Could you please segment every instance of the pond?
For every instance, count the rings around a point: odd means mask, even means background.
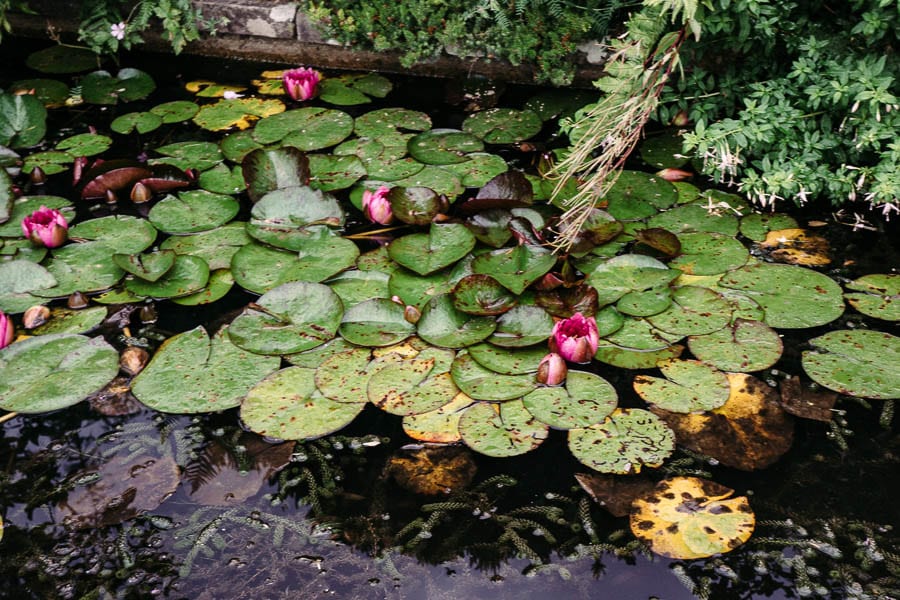
[[[313,98],[285,96],[281,76],[286,67],[128,54],[101,71],[77,52],[5,42],[0,82],[0,163],[11,175],[0,183],[0,305],[15,336],[0,352],[0,405],[3,409],[0,586],[15,598],[666,598],[890,598],[900,595],[899,508],[889,482],[897,473],[898,322],[900,248],[896,224],[815,205],[783,214],[759,214],[729,190],[702,189],[702,181],[668,182],[658,171],[690,168],[674,129],[655,126],[569,252],[552,251],[567,189],[553,200],[543,172],[567,147],[556,120],[595,98],[586,90],[546,90],[477,80],[447,81],[325,71]],[[44,205],[67,220],[26,239],[20,223]]]

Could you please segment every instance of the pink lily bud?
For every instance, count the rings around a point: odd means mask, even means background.
[[[22,228],[24,235],[30,239],[33,243],[42,245],[48,248],[55,248],[64,244],[67,239],[68,224],[64,216],[57,209],[50,209],[42,205],[40,208],[22,220]]]
[[[559,354],[551,352],[546,355],[539,363],[536,379],[539,383],[550,386],[556,386],[561,384],[565,381],[567,374],[567,366],[565,361]]]
[[[550,343],[551,351],[556,352],[567,361],[578,363],[587,363],[591,361],[597,350],[599,342],[599,334],[595,319],[591,317],[585,317],[580,313],[575,313],[572,317],[556,322],[553,328]]]
[[[391,189],[386,186],[382,186],[373,192],[369,190],[364,190],[362,201],[363,211],[366,217],[372,221],[384,225],[389,225],[394,219],[390,202],[386,196]]]
[[[1,349],[11,344],[15,335],[15,331],[13,323],[9,316],[8,316],[0,310],[0,349]]]
[[[311,99],[316,93],[318,84],[322,78],[320,73],[311,68],[301,67],[300,68],[290,69],[285,71],[282,76],[283,86],[288,96],[294,100],[301,101],[305,101]]]
[[[665,168],[655,173],[657,176],[667,181],[680,181],[691,177],[692,173],[691,172],[675,168]]]

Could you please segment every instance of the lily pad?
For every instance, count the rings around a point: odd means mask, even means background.
[[[219,411],[238,406],[252,386],[278,368],[280,357],[263,356],[242,350],[230,342],[226,327],[221,329],[211,340],[203,326],[199,326],[191,330],[169,338],[159,348],[150,362],[133,381],[132,390],[135,397],[150,408],[168,413],[202,413]]]
[[[585,428],[570,429],[568,435],[568,445],[571,452],[580,462],[593,469],[604,473],[627,474],[639,473],[644,466],[658,467],[671,455],[675,446],[675,436],[662,420],[646,410],[638,409],[617,409],[602,422]]]
[[[427,165],[402,179],[394,179],[391,183],[396,186],[409,188],[414,187],[422,187],[431,189],[435,192],[446,197],[451,201],[464,192],[464,187],[459,177],[449,170],[439,166]]]
[[[473,399],[496,402],[508,401],[516,398],[520,398],[531,392],[537,387],[534,376],[529,374],[517,375],[503,375],[482,366],[477,362],[466,352],[459,352],[454,360],[451,372],[454,381],[459,389]]]
[[[385,108],[368,112],[357,117],[354,122],[354,131],[360,137],[368,137],[376,139],[386,134],[392,134],[398,131],[425,131],[431,127],[431,118],[425,113],[404,108]]]
[[[169,144],[155,148],[154,151],[167,158],[151,159],[150,164],[170,164],[182,170],[195,169],[199,171],[204,171],[222,162],[224,158],[217,143],[205,141],[187,141]]]
[[[340,335],[349,342],[363,346],[386,346],[398,343],[416,332],[416,326],[405,319],[404,308],[391,300],[384,298],[373,298],[356,304],[345,311],[342,320],[339,330]]]
[[[285,110],[285,106],[280,100],[270,99],[266,100],[258,98],[239,98],[237,99],[224,99],[212,104],[202,106],[192,120],[197,125],[204,129],[212,131],[221,131],[235,127],[241,130],[249,128],[253,122],[259,119],[280,113]]]
[[[31,147],[39,143],[43,138],[46,132],[47,111],[42,102],[32,95],[13,95],[0,93],[0,146],[7,146],[14,149]]]
[[[127,272],[137,276],[146,281],[153,282],[157,280],[171,268],[175,262],[176,254],[173,250],[160,250],[160,251],[143,254],[113,254],[113,261],[121,268]]]
[[[95,306],[77,310],[57,307],[53,309],[47,322],[31,331],[35,335],[64,334],[86,334],[100,326],[107,317],[107,308],[102,306]]]
[[[782,214],[764,214],[755,212],[741,217],[739,227],[741,235],[753,241],[759,242],[764,240],[769,231],[794,228],[798,226],[796,220],[792,217]]]
[[[844,284],[849,291],[854,289],[855,293],[845,293],[844,297],[849,304],[859,312],[868,316],[888,321],[900,321],[900,274],[870,274]]]
[[[478,316],[489,316],[501,314],[511,309],[517,302],[518,298],[489,275],[473,274],[462,278],[454,287],[452,293],[453,306],[459,311]]]
[[[79,244],[70,244],[54,250],[52,258],[46,268],[58,283],[52,287],[31,292],[36,295],[49,298],[67,296],[77,291],[86,293],[105,290],[115,285],[124,276],[124,271],[113,262],[112,257],[114,250],[102,242],[88,242]]]
[[[479,365],[498,373],[508,375],[516,375],[535,374],[541,361],[547,353],[546,348],[537,346],[522,348],[502,348],[489,343],[481,343],[466,347],[469,354]]]
[[[412,234],[395,239],[388,247],[389,256],[399,264],[422,275],[428,275],[454,263],[468,254],[476,243],[475,238],[463,224],[432,224],[428,233],[420,233]]]
[[[722,406],[729,398],[730,386],[726,375],[712,366],[700,361],[671,359],[657,364],[666,379],[642,375],[635,376],[633,385],[636,392],[649,404],[672,412],[685,413],[711,410]]]
[[[542,128],[543,124],[539,116],[530,110],[519,110],[507,108],[493,108],[475,113],[466,118],[462,125],[463,131],[474,135],[491,144],[512,144],[526,140],[538,134]]]
[[[640,143],[639,150],[641,157],[646,163],[658,169],[683,167],[690,159],[690,154],[683,153],[683,138],[679,128],[668,128],[649,136]]]
[[[373,73],[367,74],[348,74],[324,79],[319,85],[318,96],[322,101],[341,106],[349,106],[363,104],[371,102],[371,97],[383,98],[391,91],[392,87],[391,81],[380,75]]]
[[[82,72],[96,67],[98,63],[98,58],[96,54],[88,49],[75,46],[58,44],[29,54],[25,62],[28,67],[44,73],[57,74],[65,74]]]
[[[292,366],[273,373],[249,390],[241,406],[240,418],[248,429],[269,438],[292,440],[314,439],[342,429],[347,425],[362,411],[366,403],[341,403],[328,399],[315,389],[315,369]]]
[[[332,290],[323,284],[304,282],[289,282],[281,285],[267,292],[233,321],[228,330],[230,339],[239,347],[258,354],[275,355],[295,353],[315,347],[333,338],[338,330],[343,312],[341,301]]]
[[[205,304],[210,304],[222,298],[230,291],[234,284],[234,280],[231,272],[227,269],[217,269],[219,270],[211,271],[206,286],[199,291],[183,296],[171,298],[173,303],[183,306],[195,306]]]
[[[283,145],[294,147],[302,151],[310,151],[329,147],[338,144],[349,136],[353,130],[353,118],[343,111],[318,107],[304,107],[273,115],[259,121],[254,129],[253,138],[261,144],[272,144],[280,141]]]
[[[496,404],[479,402],[466,409],[460,418],[459,431],[463,442],[471,449],[491,457],[504,457],[517,456],[528,452],[538,447],[548,437],[548,427],[534,418],[527,410],[521,400]]]
[[[244,222],[232,222],[215,229],[194,234],[169,237],[160,244],[160,251],[171,250],[178,254],[198,256],[206,261],[211,271],[230,268],[232,256],[243,246],[251,242],[251,238],[247,235]]]
[[[324,191],[340,190],[348,188],[367,175],[366,168],[361,160],[355,156],[339,156],[328,154],[309,154],[311,178],[310,176],[310,184],[313,188]]]
[[[198,179],[198,183],[201,188],[209,192],[219,194],[237,194],[245,190],[246,188],[241,167],[237,165],[230,167],[223,163],[220,163],[201,173]]]
[[[638,350],[622,348],[601,340],[595,358],[599,361],[616,367],[628,369],[647,369],[655,367],[658,362],[679,357],[684,350],[684,346],[677,344],[658,350]]]
[[[809,377],[824,387],[846,395],[884,400],[900,398],[900,374],[896,367],[900,362],[900,338],[884,332],[865,330],[839,330],[830,332],[809,341],[814,349],[803,352],[802,359],[803,368]]]
[[[311,228],[311,226],[320,226],[341,227],[344,222],[344,214],[340,205],[333,196],[304,186],[277,189],[264,195],[252,208],[250,221],[247,225],[247,231],[251,236],[271,245],[290,250],[301,250],[310,240],[330,233],[321,227]]]
[[[476,402],[461,392],[449,402],[435,410],[427,412],[403,416],[403,431],[413,439],[430,443],[449,444],[460,442],[462,438],[459,432],[459,422],[464,411]]]
[[[473,272],[489,275],[515,294],[520,294],[532,283],[538,280],[555,266],[557,258],[550,250],[540,246],[525,244],[509,248],[503,248],[479,255],[472,263]]]
[[[144,98],[155,90],[156,85],[151,76],[140,70],[133,68],[122,68],[115,76],[104,70],[95,71],[83,77],[80,82],[81,90],[81,95],[84,101],[91,104],[114,105],[120,100],[128,102]]]
[[[454,308],[452,300],[446,295],[441,295],[433,298],[426,304],[417,323],[417,332],[421,338],[434,345],[451,348],[460,348],[480,342],[484,340],[493,333],[497,325],[493,318],[484,316],[475,316],[461,312]]]
[[[190,255],[176,255],[171,268],[154,280],[148,280],[135,278],[127,280],[124,287],[130,292],[141,296],[155,298],[173,298],[190,295],[203,289],[208,284],[210,272],[208,265],[202,258]]]
[[[671,268],[676,268],[687,274],[698,275],[710,275],[722,273],[745,265],[749,259],[749,252],[739,241],[732,237],[720,234],[700,232],[702,233],[684,233],[678,236],[681,243],[681,254],[668,263]]]
[[[409,140],[408,145],[409,154],[418,161],[430,165],[444,165],[464,162],[468,159],[467,154],[474,152],[481,152],[484,148],[480,139],[472,134],[453,129],[433,129],[416,135]]]
[[[429,225],[436,215],[446,208],[446,200],[433,190],[426,187],[410,187],[394,186],[388,193],[387,197],[390,203],[393,215],[399,220],[405,223],[415,225]]]
[[[258,202],[266,193],[283,188],[307,186],[310,177],[309,160],[302,152],[293,147],[275,148],[276,149],[262,148],[252,150],[243,157],[241,165],[250,198],[254,202]]]
[[[643,219],[657,214],[660,210],[668,208],[676,203],[678,196],[677,191],[671,183],[657,176],[643,172],[626,170],[621,172],[616,182],[606,195],[607,211],[619,221],[631,221]],[[660,227],[654,224],[650,227]]]
[[[61,333],[33,337],[18,341],[0,350],[0,409],[30,414],[48,412],[76,404],[89,395],[101,389],[116,376],[119,370],[118,357],[116,350],[99,337],[92,339],[81,335]]]
[[[414,358],[385,365],[372,375],[368,382],[367,395],[370,402],[389,413],[403,416],[430,412],[436,410],[452,401],[459,392],[444,364],[453,356],[453,351],[438,349],[425,349]]]
[[[46,268],[31,261],[25,260],[12,260],[6,261],[0,260],[0,310],[8,314],[20,313],[25,311],[31,306],[40,302],[28,292],[52,287],[56,285],[57,281]]]
[[[135,132],[142,134],[148,133],[157,129],[163,124],[163,120],[160,116],[150,112],[130,112],[122,115],[113,120],[110,124],[110,129],[115,132],[121,134],[128,134]]]
[[[698,204],[686,204],[677,206],[654,216],[647,221],[647,226],[662,228],[679,235],[690,232],[702,232],[717,233],[732,237],[737,234],[738,226],[738,218],[733,212],[723,209],[711,208]]]
[[[607,381],[601,377],[592,373],[570,370],[566,376],[565,387],[541,387],[524,396],[523,402],[527,410],[539,420],[556,429],[584,428],[601,422],[613,412],[617,405],[617,394],[614,387]]]
[[[680,559],[690,559],[703,558],[731,551],[748,540],[755,529],[755,517],[745,496],[732,497],[734,490],[708,480],[692,477],[676,477],[661,481],[653,491],[635,500],[630,518],[630,527],[635,536],[649,545],[653,552],[669,558]]]
[[[338,274],[324,282],[341,298],[346,309],[367,300],[387,298],[391,296],[389,289],[389,274],[381,271],[373,270],[367,271],[352,269]]]
[[[169,195],[154,205],[149,214],[150,221],[158,230],[172,234],[181,234],[212,230],[228,222],[237,215],[240,207],[236,199],[228,195],[211,193],[204,190],[180,191],[177,196]]]
[[[333,234],[310,236],[296,252],[290,252],[253,243],[242,246],[233,256],[231,266],[235,281],[242,287],[252,292],[262,294],[281,284],[293,281],[320,282],[354,265],[359,252],[358,247],[351,241]]]
[[[672,293],[673,304],[663,312],[647,317],[648,321],[656,328],[666,333],[680,336],[691,335],[700,335],[720,330],[730,323],[732,315],[732,307],[721,295],[707,288],[696,286],[681,286]]]
[[[554,322],[551,316],[543,309],[537,306],[525,305],[512,308],[497,319],[497,327],[487,341],[497,346],[506,347],[522,347],[531,346],[546,341],[551,335]]]
[[[101,242],[115,253],[130,254],[140,253],[153,244],[157,236],[157,231],[149,221],[128,215],[113,215],[87,220],[70,227],[69,232],[70,239],[80,239]]]
[[[673,269],[669,269],[664,263],[648,256],[633,254],[624,254],[604,261],[587,273],[587,282],[598,291],[598,303],[602,306],[615,302],[627,293],[633,291],[642,291],[667,285],[680,275],[680,271]]]
[[[150,113],[159,117],[162,123],[170,124],[183,122],[192,119],[198,112],[200,108],[196,103],[183,100],[176,100],[156,105],[149,109]]]
[[[780,336],[766,324],[759,321],[737,319],[729,326],[709,334],[688,337],[688,345],[692,353],[699,359],[724,371],[739,372],[751,372],[766,369],[775,364],[781,356],[783,349],[783,344]]]

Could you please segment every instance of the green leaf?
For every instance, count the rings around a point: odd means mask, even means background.
[[[88,242],[79,244],[70,244],[53,251],[52,258],[46,267],[57,283],[54,287],[32,291],[36,295],[49,298],[67,296],[78,290],[85,293],[105,290],[115,285],[124,276],[124,271],[112,261],[113,249],[103,242]]]
[[[674,452],[675,436],[671,429],[658,417],[648,411],[640,409],[619,409],[601,423],[585,428],[569,429],[568,440],[569,449],[578,460],[590,468],[604,473],[625,474],[639,473],[643,466],[658,467]]]
[[[340,335],[349,342],[363,346],[386,346],[398,343],[412,335],[416,332],[416,326],[405,319],[403,307],[386,298],[373,298],[361,302],[346,310],[343,316],[339,331]]]
[[[416,357],[385,365],[372,375],[368,382],[367,395],[370,402],[389,413],[403,416],[431,412],[452,401],[459,391],[445,365],[453,356],[453,351],[434,348],[427,348],[419,353]]]
[[[181,234],[212,230],[228,222],[237,215],[240,207],[236,199],[228,195],[210,193],[204,190],[190,190],[167,196],[153,206],[148,215],[150,222],[161,231],[172,234]]]
[[[417,332],[421,338],[434,345],[451,348],[460,348],[483,341],[496,329],[496,323],[493,318],[475,316],[463,313],[455,309],[448,295],[441,295],[433,298],[425,306],[417,323]]]
[[[459,431],[464,443],[473,450],[491,457],[504,457],[517,456],[528,452],[538,447],[548,436],[548,427],[539,422],[529,413],[520,400],[516,400],[497,405],[480,401],[467,408],[460,418]]]
[[[127,272],[137,276],[144,280],[152,282],[157,280],[173,266],[176,256],[176,252],[169,250],[160,250],[160,251],[143,254],[113,254],[113,261],[121,268]]]
[[[65,333],[74,334],[86,334],[100,326],[107,317],[107,308],[102,306],[94,306],[76,310],[57,307],[52,309],[49,321],[31,331],[35,335],[61,334]]]
[[[422,275],[428,275],[454,263],[468,254],[476,243],[475,238],[463,224],[432,224],[427,234],[423,233],[412,234],[395,239],[388,247],[389,256],[399,264]]]
[[[125,284],[126,290],[137,295],[154,298],[173,298],[190,295],[203,289],[209,281],[209,267],[202,258],[190,255],[176,255],[172,267],[155,280],[129,279]]]
[[[466,352],[459,352],[454,360],[451,372],[454,381],[459,389],[472,398],[479,400],[499,402],[520,398],[536,389],[535,377],[531,374],[517,375],[503,375],[482,366],[477,362]]]
[[[46,125],[47,111],[42,102],[32,95],[12,95],[0,93],[0,146],[7,146],[11,148],[26,148],[38,144],[43,138],[46,132]]]
[[[900,321],[900,274],[870,274],[844,284],[847,289],[857,291],[857,293],[845,293],[844,297],[849,304],[859,312],[868,316],[888,321]]]
[[[69,237],[100,242],[112,249],[114,253],[131,254],[140,253],[153,244],[157,236],[157,231],[149,221],[128,215],[113,215],[80,222],[69,229]]]
[[[566,376],[565,387],[540,387],[525,396],[523,402],[527,410],[539,420],[556,429],[568,429],[588,427],[602,421],[611,414],[617,405],[617,394],[614,387],[606,380],[592,373],[570,370]]]
[[[251,242],[251,238],[247,235],[244,222],[231,222],[221,227],[190,235],[171,236],[160,244],[160,250],[172,250],[178,254],[197,256],[207,262],[211,271],[229,268],[234,254],[242,247]]]
[[[56,285],[56,280],[47,269],[31,261],[19,260],[0,261],[0,304],[0,310],[9,314],[22,313],[34,304],[40,303],[41,299],[31,295],[29,292],[41,289],[50,288]]]
[[[877,399],[900,399],[900,373],[896,367],[900,362],[900,338],[884,332],[865,330],[839,330],[830,332],[809,341],[814,349],[802,352],[802,365],[808,376],[821,385],[845,395]]]
[[[556,256],[549,250],[544,247],[526,244],[516,246],[512,248],[503,248],[479,255],[472,263],[473,272],[489,275],[515,294],[520,294],[532,283],[536,281],[553,268],[556,263]]]
[[[725,374],[709,364],[698,361],[671,359],[657,364],[666,379],[641,375],[635,377],[633,386],[635,390],[647,403],[667,411],[683,413],[710,411],[725,404],[730,394],[730,384]]]
[[[709,334],[688,337],[688,345],[692,353],[699,359],[725,371],[746,373],[766,369],[775,364],[781,356],[783,349],[781,338],[773,329],[760,321],[737,319],[730,326]]]
[[[113,77],[109,72],[101,70],[90,73],[81,79],[82,97],[84,101],[91,104],[114,105],[120,99],[127,102],[144,98],[154,91],[156,86],[151,76],[144,72],[133,68],[123,68]]]
[[[466,132],[476,136],[491,144],[511,144],[527,140],[540,132],[543,124],[537,114],[529,110],[518,110],[506,108],[493,108],[472,114],[463,122],[462,129]]]

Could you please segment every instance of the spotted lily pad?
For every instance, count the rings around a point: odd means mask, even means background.
[[[369,137],[375,139],[386,134],[392,134],[399,130],[408,131],[425,131],[431,127],[431,118],[425,113],[402,108],[385,108],[368,112],[357,117],[354,122],[354,129],[356,134],[361,137]]]
[[[340,227],[344,222],[344,213],[336,199],[332,196],[305,186],[295,187],[291,186],[275,190],[264,195],[252,208],[250,220],[247,225],[247,232],[253,237],[274,246],[295,251],[301,249],[311,237],[319,237],[314,233],[322,228],[310,229],[311,226],[321,226]]]
[[[142,134],[148,133],[157,129],[163,124],[163,120],[159,115],[149,112],[130,112],[122,115],[113,120],[110,124],[110,129],[115,132],[121,134],[128,134],[135,132]]]
[[[631,291],[642,291],[667,285],[679,276],[680,272],[669,268],[662,262],[648,256],[633,254],[623,254],[600,263],[588,273],[587,282],[598,291],[598,302],[601,306],[612,303]]]
[[[536,383],[533,375],[528,374],[518,375],[501,375],[482,366],[477,362],[466,352],[459,352],[455,358],[451,371],[454,381],[459,389],[475,400],[494,401],[506,401],[522,397],[535,389]]]
[[[459,422],[464,411],[476,402],[460,391],[451,401],[432,411],[404,416],[403,421],[403,430],[407,435],[416,440],[433,443],[450,444],[461,441],[461,436],[459,432]]]
[[[241,167],[236,165],[229,168],[226,164],[220,163],[201,173],[198,179],[198,183],[201,188],[211,193],[224,194],[237,194],[245,190],[246,187]]]
[[[474,135],[486,142],[492,144],[510,144],[526,140],[539,133],[543,125],[539,115],[529,110],[519,110],[507,108],[493,108],[472,114],[462,123],[462,129],[466,132]]]
[[[617,409],[602,422],[586,428],[570,429],[568,435],[568,446],[573,455],[581,462],[592,469],[605,473],[628,474],[639,473],[643,466],[658,467],[671,455],[675,446],[675,436],[662,420],[646,410],[638,409]]]
[[[242,287],[253,292],[262,294],[283,283],[294,281],[322,281],[351,266],[355,263],[359,251],[356,245],[351,241],[332,234],[311,236],[304,240],[302,247],[293,252],[273,248],[256,243],[251,243],[243,246],[233,255],[231,267],[236,282]]]
[[[900,338],[884,332],[865,330],[839,330],[830,332],[809,341],[814,349],[803,352],[802,361],[803,367],[808,376],[821,385],[846,395],[877,399],[900,399],[900,374],[896,367],[900,362]]]
[[[556,263],[556,256],[549,250],[543,247],[529,244],[524,244],[509,248],[503,248],[479,255],[472,263],[472,268],[475,273],[485,274],[489,275],[515,294],[520,294],[532,283],[547,273]]]
[[[694,477],[675,477],[661,481],[653,491],[634,500],[630,520],[630,527],[635,536],[648,544],[653,552],[669,558],[680,559],[690,559],[703,558],[731,551],[748,540],[755,529],[755,517],[745,496],[732,497],[733,490],[711,481]]]
[[[755,212],[741,217],[739,226],[741,235],[751,240],[759,242],[764,240],[769,231],[794,228],[798,226],[796,220],[792,217],[782,214],[764,214]]]
[[[647,320],[656,328],[666,333],[680,336],[689,335],[700,335],[713,332],[723,328],[731,321],[732,307],[721,295],[707,288],[696,286],[682,286],[674,290],[672,297],[672,305],[664,311],[648,317]]]
[[[729,399],[730,387],[726,375],[712,366],[700,361],[671,359],[657,364],[666,379],[644,375],[637,375],[634,380],[634,389],[647,403],[669,411],[682,413],[712,410],[721,406]]]
[[[107,136],[94,133],[83,133],[71,136],[59,141],[55,146],[56,150],[69,153],[74,156],[93,156],[101,153],[109,149],[112,144],[112,139]]]
[[[302,152],[292,147],[282,148],[261,148],[252,150],[245,154],[241,164],[249,195],[253,202],[258,202],[266,193],[283,188],[307,186],[310,177],[309,160]]]
[[[406,320],[403,307],[386,298],[373,298],[356,304],[345,311],[342,320],[339,331],[341,336],[349,342],[363,346],[386,346],[398,343],[416,332],[415,325]]]
[[[69,230],[69,239],[80,239],[101,242],[109,248],[118,253],[131,254],[140,253],[150,246],[156,239],[157,231],[149,221],[128,215],[114,215],[84,221],[73,226]]]
[[[367,385],[367,395],[370,402],[389,413],[399,415],[407,415],[425,413],[438,409],[453,400],[459,392],[450,374],[446,369],[446,364],[453,355],[453,351],[434,348],[423,350],[413,358],[385,365],[372,375]]]
[[[462,278],[454,287],[452,293],[453,304],[456,309],[465,313],[479,316],[498,315],[510,310],[517,303],[517,297],[510,292],[489,275],[473,274]]]
[[[451,348],[460,348],[483,341],[494,332],[497,325],[495,320],[490,317],[470,315],[457,310],[449,296],[441,295],[433,298],[426,304],[417,323],[417,331],[419,336],[430,343],[439,346]]]
[[[171,298],[174,303],[183,306],[194,306],[212,303],[222,298],[230,291],[234,284],[234,280],[231,272],[227,269],[220,269],[210,272],[206,286],[199,290],[184,296],[180,296]]]
[[[322,101],[341,106],[352,106],[371,102],[371,97],[383,98],[391,91],[392,85],[388,79],[375,73],[367,74],[348,74],[324,79],[319,85],[318,96]]]
[[[168,196],[153,206],[149,214],[149,219],[156,228],[167,233],[180,234],[211,230],[225,224],[237,215],[240,206],[235,198],[221,194],[215,194],[202,190],[191,190]]]
[[[196,256],[205,259],[211,271],[230,268],[232,256],[243,246],[251,242],[251,238],[246,234],[245,224],[241,222],[232,222],[215,229],[190,235],[173,236],[166,239],[160,246],[160,251],[171,250],[178,254],[184,254]]]
[[[845,284],[845,288],[854,292],[844,294],[845,298],[850,305],[859,312],[868,316],[889,321],[900,321],[900,274],[871,274],[859,278]]]
[[[440,166],[426,165],[403,179],[394,179],[390,182],[395,186],[408,187],[423,187],[431,189],[437,193],[447,197],[451,201],[464,192],[464,187],[459,177],[451,171]]]
[[[273,373],[251,388],[241,405],[240,418],[248,429],[269,438],[292,440],[314,439],[342,429],[352,421],[365,407],[365,402],[353,403],[340,403],[329,399],[316,390],[315,379],[315,369],[291,366]]]
[[[534,418],[527,410],[520,399],[500,404],[481,402],[472,405],[464,411],[459,420],[459,430],[463,442],[470,448],[482,454],[493,457],[504,457],[517,456],[528,452],[539,446],[548,437],[548,427]]]
[[[202,141],[188,141],[169,144],[155,148],[155,152],[167,158],[159,158],[151,160],[149,164],[170,164],[182,170],[193,169],[204,171],[223,161],[223,157],[217,143]]]
[[[99,337],[92,339],[78,334],[59,333],[32,337],[18,341],[0,350],[0,409],[30,414],[53,411],[73,405],[102,388],[118,374],[118,355],[116,350]]]
[[[341,299],[346,309],[365,301],[373,299],[382,299],[391,297],[389,289],[389,274],[381,271],[352,269],[339,273],[325,282]]]
[[[615,183],[606,195],[607,211],[618,220],[622,221],[637,220],[643,219],[654,215],[658,212],[675,204],[678,197],[678,193],[671,183],[657,176],[643,172],[626,170],[621,172]],[[651,225],[652,228],[660,225]]]
[[[433,129],[426,132],[418,134],[409,140],[408,145],[409,154],[418,161],[431,165],[443,165],[463,162],[467,160],[467,154],[474,152],[481,152],[484,148],[480,139],[472,134],[453,129]]]
[[[171,250],[160,250],[160,251],[143,254],[113,254],[113,261],[121,268],[127,272],[137,276],[145,281],[154,282],[171,269],[175,261],[176,253]]]
[[[49,298],[67,296],[76,291],[85,292],[101,291],[116,285],[125,272],[112,261],[114,250],[102,242],[88,242],[80,244],[70,244],[54,250],[52,259],[47,264],[47,269],[57,282],[55,286],[45,289],[31,291],[36,295]]]
[[[677,206],[654,216],[647,221],[648,226],[666,229],[677,235],[690,232],[711,232],[733,237],[737,234],[738,226],[738,218],[732,211],[714,207],[709,207],[699,204],[688,204]]]
[[[546,348],[538,346],[522,348],[502,348],[489,343],[480,343],[468,347],[467,350],[470,356],[480,365],[499,374],[516,375],[535,374],[541,361],[547,353]]]
[[[528,305],[514,307],[497,318],[497,327],[487,341],[492,344],[503,347],[523,347],[535,345],[545,341],[550,337],[554,323],[552,318],[543,308]]]
[[[56,280],[46,268],[34,262],[26,260],[0,260],[0,303],[0,309],[8,314],[20,313],[25,311],[31,306],[41,302],[28,292],[35,290],[56,286]]]
[[[289,282],[281,285],[267,292],[233,321],[228,331],[231,340],[239,347],[260,354],[275,355],[295,353],[315,347],[333,338],[337,332],[343,312],[341,301],[332,290],[323,284],[304,282]]]
[[[196,115],[200,108],[196,103],[183,100],[176,100],[156,105],[149,109],[150,113],[159,117],[163,123],[170,124],[183,122],[191,119]]]
[[[751,372],[768,368],[775,364],[781,356],[783,349],[783,344],[779,335],[767,325],[759,321],[738,319],[729,326],[709,334],[688,337],[688,345],[692,353],[699,359],[724,371],[739,372]]]
[[[527,410],[539,420],[556,429],[568,429],[588,427],[602,421],[611,414],[617,405],[617,394],[614,387],[607,381],[601,377],[592,373],[577,371],[569,371],[566,377],[565,387],[541,387],[524,396],[523,401]]]
[[[284,145],[294,147],[302,151],[310,151],[329,147],[338,144],[351,134],[353,129],[353,118],[343,111],[318,107],[304,107],[273,115],[259,121],[254,129],[253,138],[261,144],[271,144],[279,141]]]
[[[107,308],[103,306],[93,306],[77,310],[57,307],[52,309],[48,321],[42,325],[32,330],[33,335],[63,334],[61,333],[82,334],[89,333],[101,325],[107,316]]]
[[[743,266],[749,260],[749,251],[735,238],[721,234],[700,232],[701,233],[684,233],[678,236],[681,243],[681,254],[668,263],[671,268],[676,268],[687,274],[700,275],[711,275],[721,273]]]
[[[208,266],[202,258],[190,255],[176,255],[171,268],[154,280],[147,280],[136,278],[128,280],[125,284],[125,288],[130,292],[142,296],[156,298],[174,298],[189,295],[203,289],[208,284],[210,272]]]
[[[474,237],[463,224],[432,224],[428,233],[415,233],[395,239],[388,247],[389,256],[399,264],[422,275],[430,274],[456,262],[471,251],[476,241]]]
[[[842,291],[839,285],[825,275],[799,266],[758,263],[727,272],[720,281],[720,286],[738,291],[756,301],[765,311],[765,322],[773,328],[780,329],[808,328],[826,324],[838,318],[844,311]]]
[[[285,106],[280,100],[253,98],[239,98],[235,99],[224,99],[212,104],[202,106],[192,120],[197,126],[212,131],[220,131],[235,128],[242,130],[249,128],[253,122],[261,118],[280,113],[285,110]]]

